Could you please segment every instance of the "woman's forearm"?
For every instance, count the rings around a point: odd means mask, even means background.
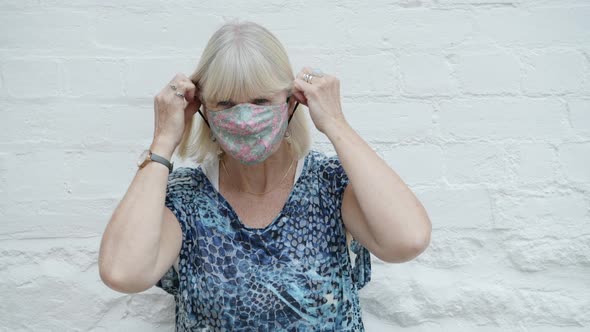
[[[330,125],[324,132],[333,144],[343,167],[354,189],[354,193],[358,201],[374,239],[381,247],[386,248],[392,243],[402,243],[413,248],[422,248],[429,242],[431,227],[431,223],[423,206],[413,193],[398,175],[356,132],[345,120]]]
[[[162,228],[165,197],[169,171],[164,165],[154,162],[149,162],[146,166],[138,170],[126,193],[113,213],[104,233],[101,243],[99,257],[99,269],[101,277],[111,288],[118,288],[122,291],[133,292],[135,287],[141,292],[144,282],[148,282],[156,264],[158,256]],[[151,147],[153,152],[169,160],[174,150],[164,145],[158,145],[154,143]]]

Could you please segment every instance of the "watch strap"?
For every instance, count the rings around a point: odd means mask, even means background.
[[[173,163],[172,163],[163,157],[156,154],[150,151],[150,158],[151,160],[162,164],[169,168],[170,172],[174,171],[173,170]]]

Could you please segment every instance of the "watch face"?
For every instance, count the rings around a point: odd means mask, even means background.
[[[140,156],[140,157],[137,162],[137,164],[140,168],[145,162],[147,157],[148,157],[149,153],[149,149],[145,149],[147,150],[144,150]]]

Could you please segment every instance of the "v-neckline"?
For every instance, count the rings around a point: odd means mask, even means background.
[[[308,160],[310,157],[309,151],[305,157],[304,157],[302,169],[300,175],[294,183],[292,188],[285,202],[280,211],[267,226],[261,228],[251,227],[243,223],[243,222],[233,207],[229,202],[211,182],[208,176],[203,171],[203,166],[200,166],[202,175],[205,179],[205,181],[211,191],[213,191],[217,199],[229,212],[232,218],[236,220],[238,225],[243,229],[253,232],[262,233],[271,228],[282,216],[292,201],[295,191],[299,189],[298,187],[304,176],[308,166]]]

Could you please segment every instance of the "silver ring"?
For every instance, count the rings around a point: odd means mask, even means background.
[[[176,95],[180,97],[183,97],[184,99],[184,94],[180,92],[175,92]]]
[[[306,73],[304,76],[304,80],[308,83],[311,84],[311,81],[313,77],[312,75]]]
[[[172,89],[173,90],[177,90],[177,89],[176,85],[172,84],[170,84],[170,86]]]

